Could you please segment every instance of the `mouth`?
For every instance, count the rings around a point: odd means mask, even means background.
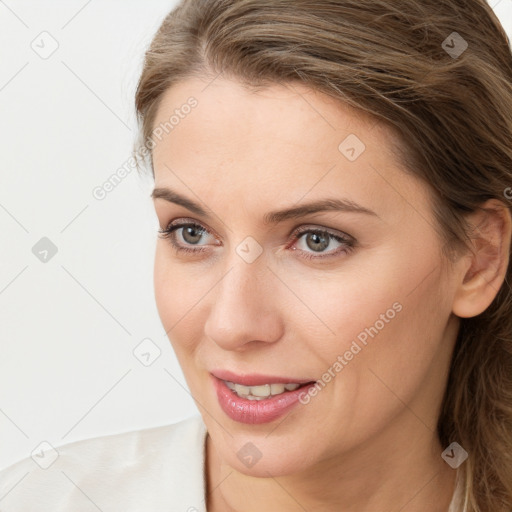
[[[211,373],[214,388],[216,391],[218,402],[222,410],[234,421],[251,424],[267,423],[277,419],[299,403],[301,395],[305,392],[305,389],[315,384],[316,380],[298,379],[291,377],[281,377],[258,375],[239,375],[226,371],[216,371]]]

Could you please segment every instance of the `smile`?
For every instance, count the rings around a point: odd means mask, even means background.
[[[316,381],[289,382],[294,379],[259,375],[243,376],[224,371],[216,371],[211,376],[213,386],[220,407],[227,416],[236,422],[250,424],[259,424],[272,422],[298,405],[301,394],[306,392],[310,386],[314,385]]]

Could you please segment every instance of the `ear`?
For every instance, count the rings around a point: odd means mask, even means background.
[[[512,225],[510,209],[502,202],[496,199],[489,199],[477,210],[466,217],[473,229],[469,234],[472,251],[460,260],[461,276],[454,298],[453,307],[453,313],[462,318],[474,317],[486,310],[490,305],[496,296],[505,279],[509,263],[512,232]]]

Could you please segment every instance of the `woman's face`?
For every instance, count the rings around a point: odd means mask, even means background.
[[[158,311],[219,456],[234,469],[251,475],[283,475],[342,459],[363,464],[405,455],[397,447],[423,439],[426,453],[431,447],[458,323],[451,310],[455,289],[454,273],[445,273],[427,187],[398,168],[388,131],[361,114],[303,86],[275,85],[254,93],[237,82],[219,78],[209,84],[198,79],[185,80],[166,91],[156,117],[153,155],[156,190],[154,202],[161,230],[175,224],[196,224],[174,230],[170,238],[159,238],[156,250],[154,282]],[[269,213],[300,209],[318,202],[329,202],[320,209],[301,210],[293,214]],[[171,191],[205,211],[172,202]],[[283,392],[283,384],[318,383]],[[249,399],[243,395],[264,395],[275,391],[275,398]],[[171,241],[186,250],[176,251]]]

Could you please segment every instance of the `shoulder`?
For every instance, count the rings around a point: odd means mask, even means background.
[[[0,511],[4,505],[9,510],[32,510],[36,504],[38,510],[60,510],[97,508],[128,511],[160,509],[181,510],[173,507],[180,503],[183,510],[204,510],[204,445],[206,429],[201,417],[195,416],[178,423],[86,439],[47,449],[42,449],[0,471]]]

